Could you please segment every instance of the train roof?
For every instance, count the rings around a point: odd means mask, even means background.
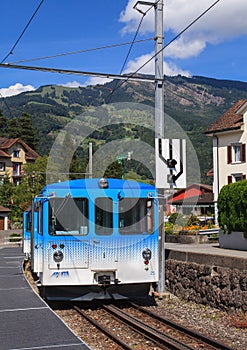
[[[41,193],[50,192],[55,190],[64,189],[83,189],[81,188],[90,189],[96,189],[100,188],[99,182],[103,179],[97,178],[92,178],[94,179],[79,179],[71,180],[49,184],[45,186],[41,192]],[[126,180],[110,178],[107,178],[102,180],[107,180],[108,184],[107,190],[108,189],[135,189],[150,190],[154,191],[155,190],[155,186],[141,182],[139,182],[131,180]]]

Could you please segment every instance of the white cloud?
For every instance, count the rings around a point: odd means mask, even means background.
[[[64,84],[61,84],[61,86],[73,88],[77,88],[83,85],[77,81],[71,81],[73,82],[68,82]]]
[[[194,24],[183,34],[181,38],[174,43],[165,50],[165,56],[175,58],[185,58],[199,55],[206,47],[207,43],[216,44],[235,37],[239,37],[247,34],[246,18],[247,4],[246,0],[223,0],[218,3],[208,12]],[[164,3],[164,26],[165,32],[170,31],[174,36],[179,33],[191,23],[195,19],[214,3],[214,0],[175,0],[166,0]],[[137,0],[129,0],[128,4],[120,16],[120,22],[124,23],[123,33],[131,33],[135,32],[141,18],[141,14],[132,8]],[[154,33],[154,12],[152,9],[144,18],[141,28],[141,33]],[[145,11],[149,8],[145,6]]]
[[[99,84],[102,85],[108,82],[112,81],[112,79],[97,77],[92,77],[87,80],[86,81],[84,85],[85,86],[91,85],[95,85]]]
[[[6,97],[20,94],[21,93],[27,91],[33,91],[36,89],[31,85],[24,85],[20,83],[16,83],[15,85],[10,86],[7,88],[0,88],[0,91],[1,97]]]
[[[193,57],[197,56],[204,50],[206,46],[206,42],[202,40],[196,39],[187,40],[182,37],[177,40],[171,43],[164,51],[164,56],[166,57],[183,59],[184,58]]]
[[[155,69],[155,60],[153,59],[147,64],[139,71],[139,68],[144,64],[150,59],[153,57],[154,53],[143,55],[134,60],[129,62],[126,69],[123,73],[132,73],[137,71],[138,70],[138,73],[147,74],[152,74],[153,76]],[[165,61],[164,64],[164,74],[168,76],[175,76],[179,74],[185,76],[190,76],[189,72],[182,69],[181,69],[174,64],[170,62]]]

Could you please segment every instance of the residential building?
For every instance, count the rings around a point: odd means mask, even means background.
[[[213,191],[212,186],[194,183],[186,188],[178,190],[172,195],[167,198],[167,211],[171,213],[175,212],[187,215],[204,216],[210,215],[214,213],[214,208]]]
[[[0,137],[0,183],[6,173],[10,176],[10,181],[17,185],[18,185],[21,177],[23,173],[23,165],[27,163],[32,163],[37,159],[39,155],[30,147],[23,141],[20,138],[10,139],[4,137]]]
[[[6,208],[0,205],[0,230],[8,230],[8,214],[12,211],[8,208]]]
[[[247,99],[243,99],[238,101],[218,119],[210,126],[206,132],[207,135],[213,137],[213,172],[214,178],[213,183],[214,201],[217,202],[219,193],[222,187],[227,184],[245,179],[247,174],[246,152],[247,136]],[[216,221],[218,217],[217,212],[217,206],[214,207],[216,208],[215,215]]]

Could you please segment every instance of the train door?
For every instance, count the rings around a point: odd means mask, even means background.
[[[43,217],[43,206],[41,201],[37,201],[33,203],[33,217],[32,224],[33,222],[32,229],[32,244],[31,242],[32,250],[32,263],[33,263],[32,267],[34,272],[39,273],[43,271]]]
[[[31,253],[31,239],[32,221],[32,212],[31,210],[29,211],[24,212],[23,217],[23,236],[22,238],[23,242],[22,247],[23,245],[23,253],[26,254],[27,257],[29,257]]]
[[[92,213],[94,218],[92,230],[93,234],[91,237],[91,251],[90,268],[94,275],[94,283],[103,284],[107,284],[114,283],[117,277],[118,259],[118,249],[116,240],[114,239],[116,223],[117,219],[114,213],[116,210],[117,200],[109,196],[102,196],[100,194],[93,199],[94,205],[94,212]]]

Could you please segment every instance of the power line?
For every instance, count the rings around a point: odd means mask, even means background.
[[[142,14],[142,16],[138,26],[136,30],[135,34],[128,51],[125,59],[123,63],[120,71],[120,75],[121,75],[129,57],[133,46],[135,42],[135,40],[138,34],[144,18],[147,12],[141,12]],[[117,89],[118,82],[116,82],[115,86],[111,92],[105,99],[106,100],[108,104],[110,102],[113,91],[115,91],[115,89]],[[152,8],[154,5],[151,7]]]
[[[37,57],[35,58],[25,59],[13,62],[8,62],[11,63],[16,64],[34,61],[42,60],[47,59],[60,57],[69,55],[73,55],[93,51],[112,48],[119,47],[132,44],[132,42],[123,42],[125,43],[120,43],[108,45],[103,46],[99,47],[92,48],[79,50],[56,54],[54,55],[49,55]],[[144,42],[153,40],[153,38],[146,38],[148,39],[143,39],[134,41],[134,43],[142,43]]]
[[[143,67],[144,67],[152,60],[162,51],[166,48],[173,42],[177,39],[186,31],[201,18],[214,7],[217,3],[221,1],[222,0],[217,0],[201,14],[187,26],[179,33],[165,45],[164,45],[162,49],[161,49],[154,55],[148,60],[140,67],[139,66],[138,70],[133,73],[134,74],[138,73]]]
[[[208,12],[219,2],[221,1],[219,0],[217,0],[210,6],[201,14],[195,19],[179,33],[165,45],[148,60],[140,67],[133,73],[132,72],[129,76],[129,79],[136,74],[150,62],[161,52],[166,48],[173,42],[177,39],[194,24]],[[122,82],[116,87],[117,88],[110,93],[112,94],[125,83],[128,82],[128,78],[125,82]]]
[[[44,1],[45,0],[41,0],[41,1],[31,17],[21,33],[14,44],[9,52],[4,58],[1,62],[2,64],[12,53],[13,55],[13,52],[15,48],[26,31],[34,18]]]
[[[195,23],[202,17],[217,4],[221,0],[217,0],[200,15],[187,26],[167,44],[147,61],[133,73],[126,75],[110,74],[104,73],[86,72],[73,70],[53,68],[38,67],[30,66],[26,66],[11,64],[6,64],[0,63],[0,67],[7,68],[30,70],[40,71],[53,73],[68,74],[72,74],[84,76],[91,76],[104,77],[112,79],[117,79],[124,80],[126,83],[130,80],[149,81],[153,81],[154,78],[143,77],[139,75],[135,75],[153,59],[163,50],[171,44],[175,40],[191,27]],[[112,92],[114,92],[120,87],[124,84],[122,83]]]

